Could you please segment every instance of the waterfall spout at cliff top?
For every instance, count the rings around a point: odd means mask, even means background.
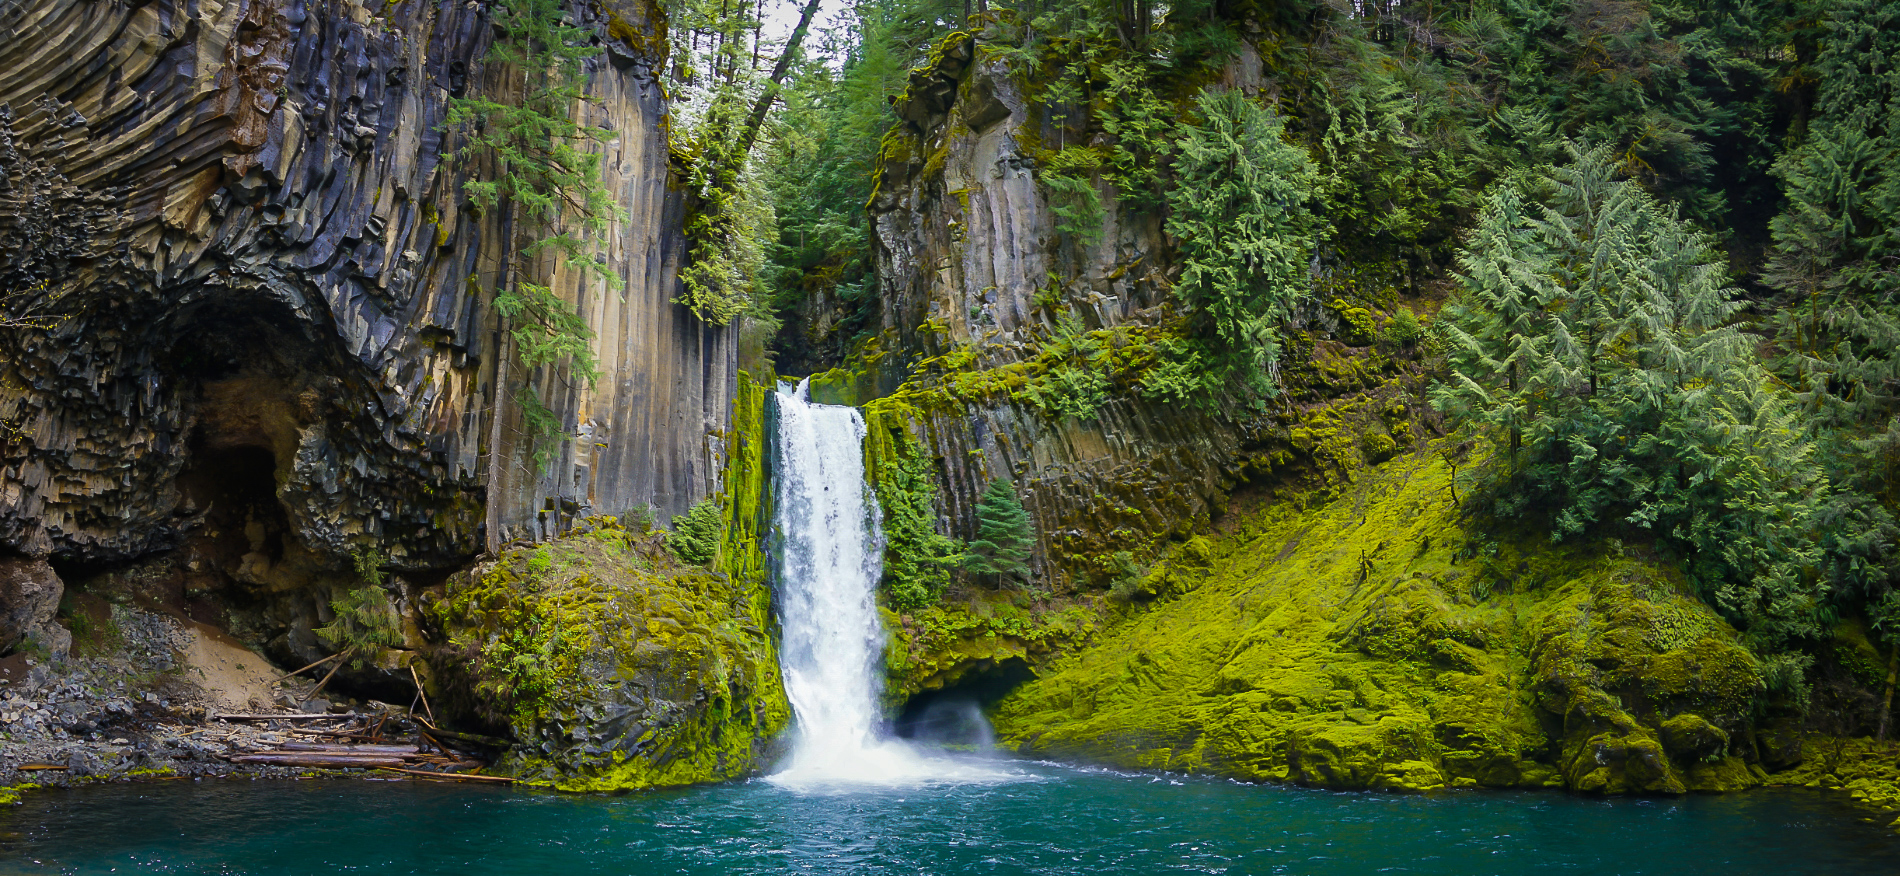
[[[866,482],[863,461],[864,422],[854,408],[811,403],[805,383],[778,391],[777,473],[778,485],[776,524],[780,539],[779,581],[783,633],[780,660],[784,682],[796,719],[792,753],[772,782],[794,786],[845,784],[913,784],[1005,780],[1016,775],[991,763],[928,755],[885,734],[879,704],[884,636],[875,601],[883,548],[876,501]]]

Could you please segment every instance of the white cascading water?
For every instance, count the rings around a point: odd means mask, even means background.
[[[916,784],[937,781],[991,781],[1009,777],[992,766],[924,755],[903,742],[880,735],[881,652],[884,636],[875,601],[875,588],[881,573],[882,546],[877,503],[866,483],[863,462],[864,423],[855,408],[811,403],[806,384],[778,391],[777,479],[778,495],[775,525],[780,535],[781,669],[797,725],[788,763],[770,780],[788,786],[839,784]]]

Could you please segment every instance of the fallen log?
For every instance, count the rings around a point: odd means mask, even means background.
[[[274,756],[340,759],[361,759],[382,760],[391,759],[402,760],[412,757],[398,753],[376,752],[353,753],[349,752],[324,752],[292,751],[270,748],[264,749],[252,749],[234,752],[232,756]]]
[[[48,764],[31,763],[18,766],[17,769],[21,771],[43,771],[56,770],[60,771],[69,770],[68,766],[62,765]]]
[[[299,742],[286,742],[280,744],[276,750],[290,752],[315,752],[368,753],[406,755],[419,755],[419,748],[412,744],[342,744]]]
[[[298,729],[287,732],[296,735],[303,736],[366,740],[373,740],[379,738],[368,734],[342,731],[307,729]]]
[[[280,720],[292,721],[307,720],[334,719],[339,720],[359,718],[364,716],[354,712],[347,713],[292,713],[270,714],[234,713],[217,714],[212,717],[216,720],[233,721],[257,721]]]
[[[505,750],[514,746],[511,742],[493,737],[442,729],[431,725],[427,725],[430,735],[441,739],[468,744],[484,748]]]
[[[368,768],[400,766],[405,761],[398,755],[347,755],[328,753],[292,752],[288,753],[260,753],[231,756],[228,760],[233,763],[263,765],[321,768]]]
[[[505,783],[512,783],[516,781],[511,777],[423,771],[390,766],[383,766],[377,768],[405,774],[445,780],[476,781],[481,781]]]

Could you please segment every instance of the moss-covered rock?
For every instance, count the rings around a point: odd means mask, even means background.
[[[938,604],[902,612],[886,611],[883,621],[890,637],[886,650],[886,699],[896,705],[918,694],[954,687],[972,675],[1012,665],[1028,668],[1042,663],[1054,655],[1077,648],[1097,629],[1100,615],[1093,607],[1073,603],[1061,606],[1037,605],[1022,591],[976,590]]]
[[[1366,308],[1355,306],[1338,297],[1328,303],[1327,307],[1338,323],[1337,337],[1346,344],[1357,347],[1368,346],[1375,342],[1377,334],[1375,320],[1372,312]]]
[[[1859,806],[1874,813],[1874,819],[1900,832],[1900,741],[1878,741],[1868,738],[1845,738],[1814,735],[1807,738],[1801,744],[1800,762],[1797,766],[1766,776],[1767,784],[1800,786],[1845,793]]]
[[[1727,743],[1746,723],[1761,684],[1755,663],[1729,627],[1690,595],[1670,569],[1597,546],[1553,546],[1532,534],[1498,538],[1495,520],[1469,530],[1453,501],[1451,474],[1440,453],[1420,452],[1362,472],[1356,484],[1318,494],[1324,502],[1276,502],[1199,551],[1195,562],[1169,562],[1178,595],[1099,631],[1087,648],[1063,658],[997,705],[995,720],[1001,741],[1025,752],[1343,788],[1560,787],[1611,793],[1746,787],[1760,778]]]
[[[449,643],[433,655],[441,702],[458,717],[510,735],[519,744],[499,765],[525,782],[581,791],[664,787],[731,778],[763,767],[789,715],[768,630],[761,582],[679,564],[652,533],[629,532],[610,519],[593,518],[587,532],[528,549],[515,550],[450,578],[428,609]]]

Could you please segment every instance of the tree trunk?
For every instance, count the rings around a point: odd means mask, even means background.
[[[822,0],[808,0],[801,12],[801,16],[784,49],[774,66],[767,84],[756,101],[738,142],[738,147],[731,158],[739,163],[749,154],[767,113],[779,94],[781,82],[788,72],[793,59],[797,53]]]
[[[493,382],[485,496],[486,531],[485,546],[489,555],[499,555],[501,545],[502,467],[501,439],[503,422],[506,414],[506,384],[508,377],[508,364],[511,352],[508,341],[509,337],[502,320],[498,317],[495,351],[496,363]]]
[[[1885,685],[1885,693],[1879,719],[1876,739],[1883,742],[1886,738],[1890,722],[1891,710],[1896,683],[1896,675],[1900,673],[1900,641],[1896,641],[1890,648],[1890,660]]]

